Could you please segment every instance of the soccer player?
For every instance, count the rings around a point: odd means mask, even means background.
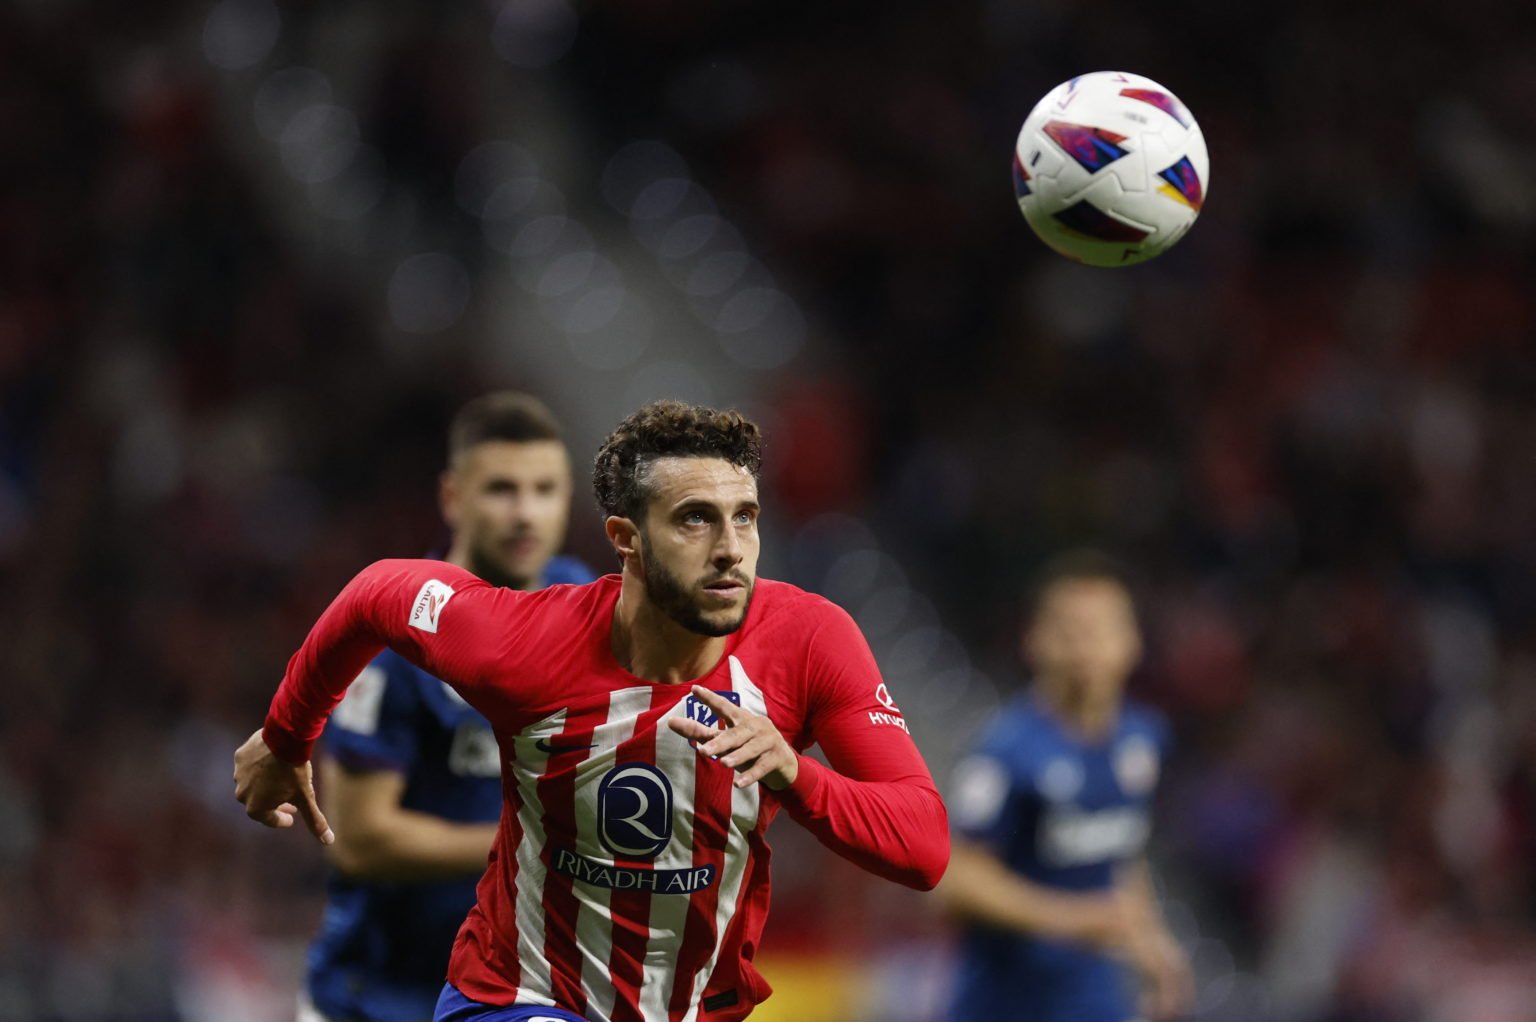
[[[631,414],[608,438],[596,457],[593,485],[621,571],[584,586],[558,586],[530,593],[496,588],[451,565],[426,561],[378,561],[346,586],[293,657],[265,722],[235,754],[236,793],[251,817],[271,827],[290,827],[300,815],[322,842],[334,837],[315,800],[307,761],[325,719],[359,669],[384,645],[443,679],[490,720],[500,743],[506,801],[476,905],[458,935],[436,1016],[439,1022],[682,1022],[744,1019],[770,990],[752,966],[769,904],[767,826],[781,809],[832,849],[876,874],[922,890],[936,885],[949,854],[947,813],[862,635],[845,611],[789,585],[757,578],[760,444],[757,427],[736,413],[660,401]],[[801,753],[819,743],[831,768]]]
[[[1024,637],[1024,653],[1036,673],[1032,690],[1002,709],[973,753],[958,765],[952,794],[956,836],[952,863],[940,892],[943,902],[964,924],[952,1021],[960,1022],[1127,1022],[1138,1017],[1134,979],[1120,962],[1128,960],[1143,981],[1142,1009],[1153,1018],[1170,1018],[1190,1008],[1193,984],[1185,955],[1164,926],[1141,853],[1150,828],[1149,808],[1167,743],[1161,718],[1124,700],[1123,688],[1141,653],[1141,637],[1129,588],[1114,562],[1093,552],[1068,555],[1046,569]]]
[[[501,809],[501,761],[489,723],[439,679],[386,648],[362,670],[325,728],[320,767],[321,786],[338,826],[336,842],[328,847],[334,870],[322,929],[311,948],[305,998],[298,1022],[425,1022],[432,1018],[455,935],[475,900],[475,884],[485,870]],[[524,394],[497,391],[465,404],[450,425],[447,467],[440,479],[439,502],[452,536],[444,559],[493,584],[526,591],[557,583],[586,583],[595,576],[579,561],[556,555],[564,540],[572,491],[571,466],[558,424],[543,404]]]

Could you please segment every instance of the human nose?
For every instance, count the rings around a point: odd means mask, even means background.
[[[534,517],[530,499],[527,495],[519,493],[509,495],[507,507],[508,518],[517,526],[524,526],[530,523]]]
[[[712,555],[712,560],[717,568],[724,569],[735,566],[743,559],[741,540],[735,529],[727,523],[719,532]]]

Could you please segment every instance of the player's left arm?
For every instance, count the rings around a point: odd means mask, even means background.
[[[1168,930],[1157,899],[1149,866],[1143,857],[1122,864],[1117,873],[1116,890],[1123,902],[1129,924],[1125,952],[1144,980],[1145,1013],[1155,1019],[1172,1019],[1187,1013],[1194,1005],[1194,984],[1192,970],[1183,948]]]
[[[928,890],[936,886],[948,862],[950,847],[946,809],[930,774],[882,680],[870,649],[853,621],[841,609],[827,603],[824,619],[810,641],[805,668],[809,728],[833,769],[795,751],[767,717],[752,714],[706,690],[695,688],[694,695],[710,705],[727,727],[720,733],[680,719],[671,725],[681,733],[702,743],[699,750],[738,770],[738,785],[760,781],[774,792],[787,811],[827,847],[873,873],[914,888]]]

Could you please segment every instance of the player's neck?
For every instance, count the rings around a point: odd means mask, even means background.
[[[679,684],[697,680],[710,672],[723,659],[727,638],[704,636],[682,628],[645,596],[643,584],[625,571],[622,577],[620,597],[615,606],[611,636],[611,646],[615,659],[629,673],[649,681],[668,684]]]
[[[1110,732],[1118,718],[1119,708],[1118,700],[1089,699],[1076,686],[1053,684],[1042,678],[1039,687],[1041,697],[1050,711],[1066,728],[1082,738],[1093,740],[1102,738]]]

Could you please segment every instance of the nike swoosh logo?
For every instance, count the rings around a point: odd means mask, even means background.
[[[535,747],[540,751],[550,755],[567,752],[578,751],[583,751],[594,747],[595,743],[584,745],[575,744],[565,745],[551,745],[547,738],[540,738],[535,743]]]

